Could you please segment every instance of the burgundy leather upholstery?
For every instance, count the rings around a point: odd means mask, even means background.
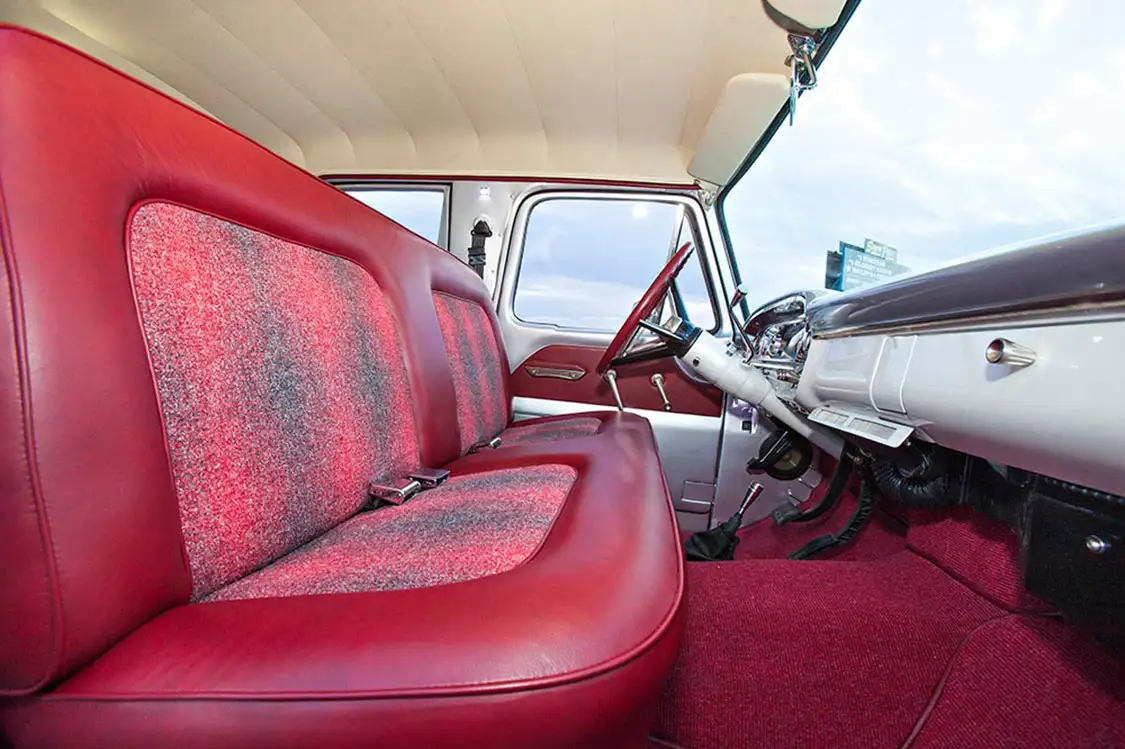
[[[627,414],[600,414],[597,434],[518,445],[461,457],[466,439],[448,416],[457,413],[458,393],[433,296],[445,294],[489,310],[488,294],[472,272],[455,259],[232,131],[72,50],[26,31],[0,26],[0,239],[3,243],[4,347],[0,362],[0,570],[0,724],[14,746],[626,746],[642,742],[653,702],[676,648],[683,574],[671,507],[648,422]],[[367,272],[393,313],[411,406],[407,421],[420,463],[461,474],[563,465],[576,472],[573,487],[532,557],[509,571],[454,584],[384,592],[337,593],[192,603],[192,576],[151,347],[140,321],[126,241],[131,214],[147,200],[176,205],[350,262]],[[500,341],[494,315],[486,313],[495,340]]]

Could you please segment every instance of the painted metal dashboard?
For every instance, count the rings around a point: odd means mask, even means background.
[[[910,435],[998,463],[1017,467],[1095,489],[1125,496],[1125,424],[1120,405],[1125,397],[1125,233],[1121,228],[1057,240],[844,295],[803,292],[766,305],[751,316],[745,328],[752,362],[770,379],[782,400],[824,426],[849,416],[885,431],[868,433],[889,445]],[[989,351],[999,340],[1030,356],[1005,358]]]

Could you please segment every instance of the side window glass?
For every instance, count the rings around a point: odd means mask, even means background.
[[[355,198],[382,214],[435,244],[443,247],[447,244],[444,229],[446,223],[447,199],[448,191],[444,189],[435,189],[375,187],[351,188],[342,188]]]
[[[551,324],[564,328],[614,332],[677,247],[686,241],[695,241],[690,217],[685,218],[682,206],[674,202],[596,198],[553,198],[537,203],[528,214],[522,256],[513,301],[514,316],[525,322]],[[715,315],[697,251],[679,277],[680,296],[694,324],[707,329],[715,328]]]
[[[697,248],[693,259],[677,277],[676,286],[679,296],[679,301],[687,314],[688,319],[695,325],[705,330],[713,331],[717,326],[711,295],[703,272],[698,240],[693,230],[693,223],[685,213],[681,224],[679,234],[674,246],[677,248],[690,241]]]

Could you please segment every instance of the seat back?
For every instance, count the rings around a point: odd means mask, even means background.
[[[24,30],[0,26],[0,240],[3,248],[0,380],[0,693],[25,694],[49,685],[87,663],[144,622],[243,576],[341,521],[361,506],[366,480],[452,460],[480,434],[502,428],[509,408],[503,351],[486,289],[470,270],[451,256],[228,128],[76,51]],[[483,335],[493,358],[457,382],[492,392],[487,418],[462,417],[450,354],[468,337]],[[434,297],[451,300],[438,316]]]
[[[460,446],[463,452],[475,444],[495,437],[509,421],[511,399],[506,389],[508,375],[507,364],[500,339],[490,324],[491,309],[473,301],[439,291],[434,296],[434,303],[453,375],[457,400],[457,418],[461,441]]]
[[[163,416],[192,581],[192,598],[203,597],[330,529],[362,508],[367,480],[399,478],[418,465],[416,433],[404,362],[395,343],[400,328],[381,290],[366,271],[351,261],[302,246],[182,206],[164,202],[146,202],[135,211],[127,229],[133,283]]]

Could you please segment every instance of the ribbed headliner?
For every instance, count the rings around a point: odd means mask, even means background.
[[[728,78],[747,71],[785,73],[786,34],[767,19],[758,0],[261,0],[0,0],[0,10],[20,5],[23,24],[33,15],[66,41],[76,43],[76,32],[146,71],[210,113],[287,158],[314,172],[457,173],[594,176],[654,180],[686,180],[685,167]]]

